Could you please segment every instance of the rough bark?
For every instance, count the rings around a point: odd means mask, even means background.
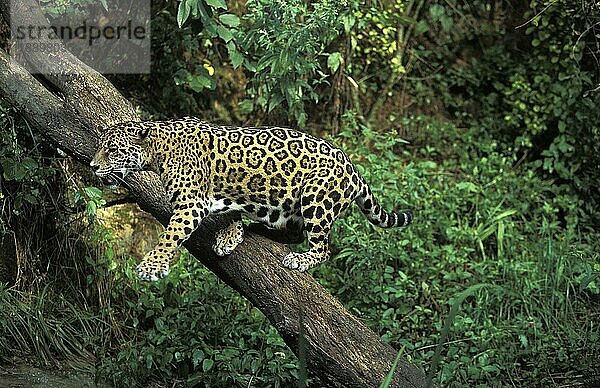
[[[260,309],[277,329],[287,344],[297,355],[301,320],[308,371],[330,387],[378,387],[391,368],[397,352],[351,314],[309,275],[286,269],[279,263],[288,251],[285,246],[250,233],[233,254],[225,258],[216,258],[211,248],[216,230],[225,225],[226,219],[222,218],[206,220],[185,245],[189,252]],[[132,107],[106,79],[67,53],[59,58],[52,58],[71,70],[76,69],[76,75],[58,74],[46,76],[43,84],[20,66],[12,62],[6,53],[0,50],[0,92],[33,126],[64,151],[83,163],[88,164],[95,149],[97,130],[113,122],[139,119]],[[164,225],[168,221],[171,211],[169,203],[164,199],[164,191],[154,173],[138,173],[131,176],[127,182],[131,193],[141,207],[153,215]],[[401,358],[391,386],[424,386],[424,374],[417,368]],[[0,9],[6,20],[9,0],[0,0]],[[27,59],[34,63],[49,60],[31,55]],[[33,23],[39,24],[42,16],[31,13]]]

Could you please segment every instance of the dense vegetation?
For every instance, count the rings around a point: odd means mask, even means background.
[[[425,371],[430,371],[441,386],[600,384],[600,230],[600,155],[600,64],[600,11],[596,2],[546,1],[346,1],[321,0],[316,2],[261,0],[226,2],[222,0],[183,0],[154,6],[153,76],[112,76],[112,81],[150,118],[196,114],[216,122],[289,124],[329,139],[349,153],[386,207],[413,208],[416,214],[415,224],[402,232],[372,227],[355,208],[336,224],[333,243],[335,258],[312,272],[350,310]],[[288,386],[298,381],[298,362],[262,314],[184,253],[169,278],[155,284],[138,282],[133,272],[135,261],[115,232],[96,216],[113,194],[99,190],[83,169],[70,163],[38,137],[3,101],[0,105],[0,153],[2,206],[0,276],[0,360],[13,361],[18,357],[49,366],[67,360],[80,368],[94,367],[97,378],[114,382],[117,386],[157,382],[219,386]],[[133,213],[127,208],[115,211],[125,224]]]

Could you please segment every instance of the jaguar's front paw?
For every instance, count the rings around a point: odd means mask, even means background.
[[[140,279],[148,281],[156,281],[167,276],[169,272],[169,264],[168,260],[164,260],[158,261],[154,259],[149,258],[150,255],[146,255],[148,256],[138,264],[136,268],[137,273]]]
[[[219,256],[225,256],[231,254],[236,247],[243,241],[243,238],[232,240],[219,240],[213,245],[213,249],[215,253]]]
[[[216,241],[213,247],[214,252],[219,256],[225,256],[231,254],[236,247],[243,241],[243,227],[241,221],[233,223],[227,227],[217,232],[216,237]]]
[[[216,242],[213,246],[213,250],[216,254],[216,255],[221,257],[229,255],[233,250],[233,249],[227,246],[217,243]]]
[[[284,266],[290,269],[294,269],[299,271],[304,272],[318,265],[322,260],[316,255],[311,252],[307,252],[301,253],[291,252],[283,258],[282,262]]]

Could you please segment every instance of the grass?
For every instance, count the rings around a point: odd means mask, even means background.
[[[0,330],[4,341],[3,348],[18,350],[18,355],[33,356],[37,357],[37,362],[47,367],[55,367],[58,354],[63,359],[69,360],[77,364],[92,364],[95,358],[92,350],[87,342],[92,338],[97,339],[102,337],[102,330],[108,325],[101,318],[84,309],[82,305],[73,303],[58,295],[50,295],[47,286],[38,293],[26,293],[13,290],[0,289],[0,307],[2,311],[0,318]]]

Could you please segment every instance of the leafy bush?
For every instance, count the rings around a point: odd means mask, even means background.
[[[263,111],[270,112],[284,103],[289,110],[289,115],[302,127],[306,124],[307,116],[304,105],[307,101],[318,102],[320,97],[316,92],[316,87],[325,80],[327,76],[323,67],[321,58],[329,55],[326,50],[328,45],[338,36],[342,27],[340,16],[344,8],[341,2],[329,0],[324,0],[308,3],[298,0],[283,2],[272,0],[255,0],[247,2],[249,13],[245,19],[249,26],[244,34],[242,45],[254,61],[251,68],[254,73],[247,91],[252,100],[248,101],[247,106],[252,101]]]
[[[596,88],[600,80],[593,57],[598,43],[594,34],[597,28],[598,17],[587,9],[591,4],[564,1],[544,2],[533,1],[524,18],[529,21],[520,28],[526,35],[523,50],[515,50],[510,46],[514,32],[503,32],[504,42],[500,41],[485,50],[479,58],[472,58],[468,66],[454,67],[447,72],[436,77],[441,95],[449,109],[466,125],[477,127],[483,142],[499,139],[502,148],[512,153],[515,162],[520,159],[531,162],[547,178],[556,179],[559,184],[565,183],[561,190],[579,195],[576,199],[584,212],[579,218],[593,217],[588,222],[598,217],[598,206],[600,199],[596,185],[600,163],[598,148],[600,119],[596,112],[599,96]]]
[[[44,141],[41,136],[33,131],[25,121],[8,108],[6,103],[0,98],[0,282],[11,284],[27,284],[35,278],[35,274],[45,274],[49,268],[48,263],[54,260],[65,264],[64,258],[58,246],[68,234],[63,233],[57,207],[64,209],[63,204],[64,174],[53,159],[55,152]],[[75,249],[72,244],[67,244],[71,248]]]
[[[40,143],[42,142],[39,136],[34,134],[24,123],[15,123],[5,103],[0,100],[0,150],[0,160],[1,174],[0,187],[2,199],[6,196],[10,196],[11,211],[15,214],[21,213],[26,205],[44,205],[47,198],[43,192],[48,190],[48,185],[55,172],[55,170],[42,161],[41,148]]]
[[[157,283],[139,282],[134,270],[135,264],[131,259],[124,264],[118,264],[110,257],[107,262],[97,262],[100,277],[111,276],[102,268],[115,267],[109,297],[115,301],[125,301],[114,306],[113,314],[120,324],[119,329],[123,339],[116,347],[110,346],[96,351],[99,356],[99,377],[108,380],[117,385],[137,385],[151,381],[180,381],[188,385],[201,384],[215,386],[231,384],[237,386],[286,386],[293,383],[298,377],[296,359],[264,316],[187,254],[183,254],[167,279]]]
[[[514,384],[529,385],[552,379],[540,370],[539,364],[557,374],[593,373],[597,365],[591,360],[600,356],[600,338],[594,331],[594,323],[586,318],[591,298],[598,298],[598,286],[587,281],[597,275],[599,266],[595,236],[579,237],[573,228],[563,226],[562,219],[577,220],[580,206],[558,188],[539,178],[531,168],[514,169],[512,157],[503,154],[498,144],[469,148],[465,144],[477,145],[477,132],[464,133],[450,124],[416,116],[405,124],[420,130],[426,138],[443,132],[442,138],[427,145],[427,159],[414,158],[407,148],[398,146],[398,138],[392,134],[382,135],[363,129],[360,137],[347,132],[346,146],[365,167],[361,170],[386,208],[414,208],[415,223],[404,231],[381,230],[371,226],[356,208],[336,224],[333,242],[338,251],[332,262],[315,270],[321,282],[352,311],[367,320],[368,324],[398,348],[403,347],[410,358],[426,369],[432,360],[442,325],[453,299],[470,285],[493,284],[498,288],[482,288],[463,303],[450,331],[437,381],[442,385]],[[447,153],[438,163],[434,161],[441,150]],[[397,156],[390,150],[395,150],[404,157]]]

